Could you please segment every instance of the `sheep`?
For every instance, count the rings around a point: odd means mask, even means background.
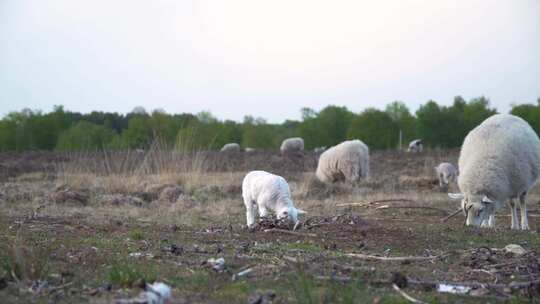
[[[439,181],[439,185],[441,188],[448,187],[450,183],[454,182],[455,181],[458,174],[457,170],[452,164],[447,162],[443,162],[438,165],[439,166],[434,167],[435,170]]]
[[[298,137],[292,137],[294,138],[290,138],[283,140],[280,149],[282,155],[293,154],[299,153],[303,151],[304,149],[304,141],[302,138]]]
[[[466,218],[466,225],[494,227],[495,223],[495,211],[503,206],[506,200],[511,208],[511,229],[520,229],[517,213],[517,207],[519,203],[521,214],[521,229],[525,230],[529,229],[527,216],[526,199],[527,192],[535,185],[540,176],[540,140],[535,132],[526,121],[520,118],[509,114],[497,114],[487,119],[469,133],[466,137],[460,152],[459,163],[460,173],[458,179],[459,190],[463,193],[448,193],[452,199],[461,199],[461,205]]]
[[[314,148],[313,152],[314,151],[316,153],[321,153],[325,151],[326,150],[326,146],[322,146]]]
[[[333,183],[339,181],[344,181],[352,182],[356,181],[360,178],[369,178],[369,149],[361,140],[348,140],[328,149],[320,155],[316,171],[316,175],[319,180],[326,183]]]
[[[295,223],[299,223],[298,214],[305,214],[306,212],[295,207],[292,198],[288,184],[283,177],[264,171],[250,171],[244,178],[242,184],[242,194],[246,210],[247,226],[252,227],[255,223],[257,209],[260,217],[268,216],[268,211],[272,211],[276,214],[278,219],[287,218]]]
[[[255,148],[247,147],[243,150],[248,153],[255,152],[256,152],[256,149]]]
[[[409,143],[408,152],[413,153],[421,153],[423,150],[423,144],[421,139],[415,139]]]
[[[222,147],[220,151],[223,152],[232,152],[230,153],[236,152],[240,152],[240,145],[237,143],[227,143]]]

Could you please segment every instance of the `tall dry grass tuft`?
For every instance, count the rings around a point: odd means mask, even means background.
[[[16,282],[29,282],[37,280],[43,280],[48,274],[49,270],[48,259],[51,251],[47,244],[30,244],[31,241],[26,239],[23,235],[22,229],[19,229],[14,242],[5,253],[0,255],[0,268],[7,274],[7,278]]]
[[[157,184],[174,184],[186,187],[192,187],[202,184],[207,165],[205,154],[194,146],[191,136],[177,138],[176,142],[172,147],[162,140],[156,139],[145,152],[139,149],[135,150],[89,151],[66,152],[63,159],[67,159],[57,164],[57,184],[63,184],[78,188],[100,189],[109,193],[131,193],[139,191],[146,185]]]

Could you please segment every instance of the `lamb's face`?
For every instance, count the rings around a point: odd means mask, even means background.
[[[297,209],[293,207],[289,207],[281,210],[277,213],[277,218],[280,219],[287,219],[295,223],[298,221],[298,211]]]
[[[476,226],[478,227],[482,225],[482,223],[487,222],[489,218],[495,211],[495,204],[484,196],[473,196],[469,197],[465,196],[462,201],[462,209],[466,217],[466,226]]]

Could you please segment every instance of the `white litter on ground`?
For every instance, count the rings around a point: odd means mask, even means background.
[[[457,294],[467,294],[471,289],[471,287],[458,285],[440,284],[438,284],[437,289],[438,292],[448,293]]]

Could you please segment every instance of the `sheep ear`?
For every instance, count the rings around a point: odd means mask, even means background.
[[[464,194],[462,193],[448,193],[448,196],[452,199],[453,199],[457,200],[462,199],[464,198]]]
[[[299,209],[297,209],[298,214],[307,214],[307,212],[303,210]]]

